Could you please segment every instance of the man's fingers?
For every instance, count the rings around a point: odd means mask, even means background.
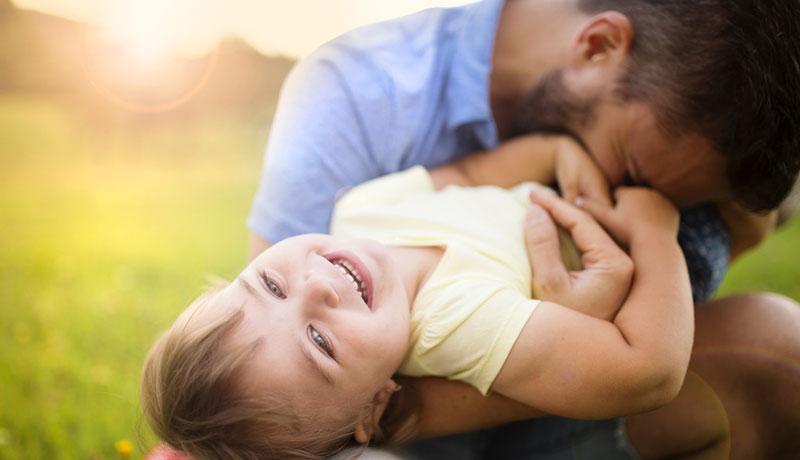
[[[550,193],[534,190],[531,194],[531,200],[535,203],[540,205],[547,210],[556,222],[570,232],[575,243],[582,252],[595,254],[616,254],[620,249],[609,235],[591,215]],[[591,207],[604,208],[600,204],[592,202]],[[605,256],[598,255],[599,260]]]
[[[559,243],[556,227],[545,209],[536,204],[531,204],[526,214],[524,230],[526,244],[533,272],[533,284],[536,295],[541,298],[547,296],[547,292],[557,291],[567,281],[568,273],[563,263]]]
[[[570,204],[565,200],[560,198],[553,193],[545,190],[535,189],[531,191],[530,196],[532,202],[541,206],[549,213],[557,224],[562,226],[571,233],[578,224],[584,222],[593,222],[590,216],[585,212],[575,206]]]

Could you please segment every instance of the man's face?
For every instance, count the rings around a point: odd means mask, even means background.
[[[612,187],[625,184],[649,186],[663,193],[681,207],[703,202],[728,199],[731,194],[725,171],[725,158],[713,149],[703,137],[696,134],[666,135],[657,127],[655,114],[647,103],[634,101],[623,102],[609,89],[602,94],[585,94],[566,87],[560,72],[556,71],[542,78],[531,91],[527,104],[515,125],[516,132],[558,132],[569,133],[581,141],[606,176]]]

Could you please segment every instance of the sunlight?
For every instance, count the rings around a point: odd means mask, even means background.
[[[218,54],[215,47],[209,53],[205,47],[198,60],[182,46],[195,28],[193,24],[201,10],[198,0],[173,0],[169,2],[158,0],[113,0],[106,3],[96,29],[88,29],[82,41],[82,56],[85,73],[91,85],[109,102],[130,111],[152,113],[169,111],[187,102],[197,94],[208,81],[216,66]]]
[[[328,40],[357,26],[411,13],[425,8],[457,6],[474,0],[252,0],[12,0],[13,4],[103,26],[109,30],[110,37],[122,43],[142,66],[150,65],[174,53],[198,56],[214,48],[221,37],[232,35],[244,38],[262,53],[269,54],[277,53],[297,58],[305,56]]]
[[[103,22],[104,38],[111,43],[118,44],[137,70],[145,72],[153,70],[162,65],[172,57],[174,53],[176,27],[174,27],[173,20],[188,12],[187,2],[175,0],[168,2],[156,0],[141,0],[134,2],[127,0],[119,0],[111,3],[105,12],[105,18]]]

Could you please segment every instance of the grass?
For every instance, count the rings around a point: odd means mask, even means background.
[[[247,238],[244,222],[257,181],[262,145],[255,130],[214,122],[164,127],[157,124],[136,129],[112,122],[101,127],[82,125],[69,111],[43,99],[0,97],[0,231],[0,389],[0,459],[119,459],[113,443],[121,439],[135,440],[138,411],[138,379],[142,361],[152,341],[200,291],[210,273],[232,278],[243,264]]]
[[[243,265],[247,238],[244,222],[257,182],[265,127],[202,119],[191,123],[157,122],[131,124],[123,118],[91,122],[44,98],[0,95],[0,293],[0,459],[120,459],[113,444],[120,439],[136,440],[139,369],[152,341],[200,291],[210,273],[231,279]],[[726,293],[753,289],[779,292],[800,300],[797,260],[800,249],[800,219],[777,232],[759,249],[748,254],[731,270],[722,291]],[[131,455],[142,456],[140,446]]]

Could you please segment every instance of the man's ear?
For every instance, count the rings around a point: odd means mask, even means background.
[[[621,13],[614,11],[607,11],[591,17],[581,29],[571,50],[571,70],[580,75],[599,83],[605,79],[610,78],[615,81],[628,59],[633,36],[633,28],[628,18]]]
[[[359,422],[355,428],[354,437],[356,441],[361,444],[367,443],[371,439],[374,432],[374,428],[380,420],[393,394],[401,388],[391,379],[389,379],[375,394],[371,403],[369,411]]]

